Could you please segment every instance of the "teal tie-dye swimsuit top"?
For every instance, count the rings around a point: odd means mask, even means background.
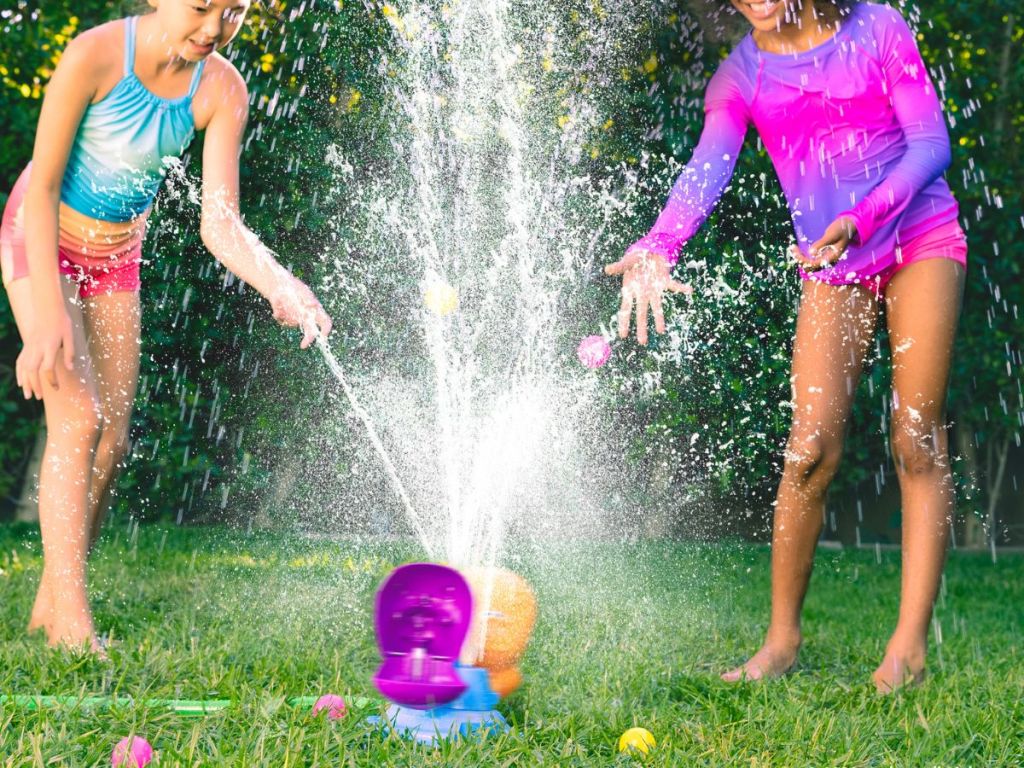
[[[135,42],[137,17],[129,17],[125,23],[126,33],[123,77],[104,99],[87,107],[72,147],[62,184],[61,201],[76,211],[100,220],[121,222],[135,219],[147,211],[158,191],[171,161],[180,157],[194,136],[195,128],[191,105],[200,80],[205,60],[196,65],[187,95],[169,100],[155,95],[146,88],[134,73]]]

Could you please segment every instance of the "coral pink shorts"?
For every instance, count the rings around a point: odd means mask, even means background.
[[[140,269],[142,244],[148,212],[135,220],[124,222],[112,222],[95,219],[74,210],[61,202],[58,217],[58,265],[60,273],[68,276],[78,284],[80,296],[84,298],[112,292],[136,291],[140,290]],[[29,268],[25,246],[25,220],[23,203],[31,167],[30,163],[18,179],[6,204],[0,224],[0,265],[4,285],[28,275]]]

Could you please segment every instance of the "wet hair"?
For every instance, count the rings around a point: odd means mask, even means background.
[[[749,25],[729,0],[684,0],[684,4],[692,13],[700,25],[703,33],[709,42],[738,42],[750,29]],[[813,2],[816,14],[827,23],[832,24],[846,17],[861,0],[800,0],[800,2]]]

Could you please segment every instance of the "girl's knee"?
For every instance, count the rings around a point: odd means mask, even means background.
[[[63,398],[59,404],[48,398],[46,405],[46,420],[48,444],[72,444],[77,448],[94,449],[102,435],[103,421],[98,401],[87,396]]]
[[[808,485],[814,483],[829,483],[838,469],[842,454],[842,442],[819,435],[813,435],[806,437],[799,437],[791,435],[786,447],[784,473],[801,485]]]
[[[923,424],[906,425],[902,424],[894,424],[891,439],[892,453],[897,472],[901,476],[913,476],[930,474],[937,471],[945,470],[948,466],[946,431],[935,425],[929,427]]]
[[[128,424],[115,421],[106,420],[102,424],[97,445],[97,455],[112,459],[114,463],[121,461],[127,453],[128,443]]]

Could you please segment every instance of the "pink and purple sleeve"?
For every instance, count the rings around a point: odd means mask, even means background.
[[[705,96],[705,121],[699,141],[689,161],[674,184],[663,209],[649,233],[629,247],[628,252],[641,249],[662,255],[670,266],[677,263],[682,246],[697,230],[710,213],[730,180],[748,125],[748,110],[736,85],[723,64],[709,83]]]
[[[902,214],[915,196],[943,173],[950,163],[952,153],[939,99],[916,44],[914,35],[900,14],[893,10],[878,30],[880,63],[894,112],[906,139],[906,150],[876,187],[850,209],[840,214],[852,217],[856,227],[855,242],[866,243],[880,227]]]

